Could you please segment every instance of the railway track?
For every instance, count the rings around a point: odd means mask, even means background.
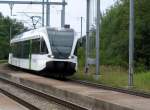
[[[67,108],[69,109],[67,110],[88,110],[88,108],[85,108],[70,102],[57,98],[58,97],[48,95],[42,92],[29,87],[27,87],[23,85],[15,83],[5,79],[0,78],[0,83],[2,83],[4,87],[6,85],[7,86],[15,86],[15,88],[22,89],[20,90],[26,91],[33,94],[43,98],[47,100],[58,104]],[[30,100],[29,102],[22,99],[17,96],[12,94],[9,92],[8,91],[10,90],[3,89],[3,87],[0,87],[0,91],[7,96],[11,98],[17,102],[18,102],[22,105],[30,109],[31,110],[41,110],[41,108],[39,108],[36,106],[30,103]]]
[[[23,86],[23,89],[30,92],[28,89],[31,89],[36,88],[35,93],[31,91],[32,94],[36,94],[38,96],[48,100],[51,101],[52,94],[55,96],[59,96],[63,98],[64,103],[63,105],[59,98],[60,97],[55,97],[52,99],[52,101],[57,103],[58,104],[66,107],[71,109],[57,109],[60,110],[87,110],[90,108],[95,107],[95,104],[97,104],[96,108],[108,108],[108,103],[103,105],[100,105],[103,103],[99,102],[93,104],[93,100],[97,99],[97,95],[99,94],[98,90],[105,92],[106,89],[106,94],[100,92],[99,99],[100,101],[107,100],[107,96],[106,99],[102,96],[102,100],[100,96],[104,94],[110,97],[112,96],[112,98],[109,98],[113,100],[113,101],[117,101],[117,105],[113,105],[115,110],[117,106],[119,109],[126,108],[127,110],[128,106],[130,108],[149,108],[149,99],[144,99],[146,98],[150,98],[150,94],[142,91],[138,91],[122,88],[118,88],[107,86],[100,84],[93,83],[85,81],[77,80],[70,79],[70,78],[65,80],[59,81],[58,80],[57,78],[55,79],[49,77],[50,76],[40,75],[43,77],[40,77],[36,75],[36,77],[33,76],[36,74],[32,75],[28,75],[24,73],[18,73],[28,77],[32,77],[39,80],[32,81],[32,78],[27,78],[28,80],[25,79],[16,74],[14,76],[8,73],[8,76],[4,76],[3,78],[7,77],[6,78],[16,82],[16,83],[11,82],[6,80],[2,81],[8,84],[13,85],[16,87],[20,88],[20,86]],[[85,89],[87,88],[87,92],[85,92],[86,96],[91,100],[89,100],[91,105],[89,107],[89,103],[87,99],[86,100],[83,99],[79,97],[74,97],[74,100],[72,100],[72,94],[70,94],[70,96],[67,94],[71,92],[69,91],[68,90],[68,87],[73,90],[82,91],[86,91]],[[133,105],[129,103],[128,102],[123,105],[122,104],[120,101],[119,103],[115,97],[119,98],[117,97],[121,96],[119,97],[125,97],[130,100],[130,103],[132,100]],[[59,89],[62,90],[62,94],[63,96],[59,95]],[[67,100],[73,102],[74,102],[73,105],[69,102],[70,103],[64,101]],[[47,83],[46,84],[49,84],[48,86],[44,86],[45,84],[46,83],[43,83],[44,79]],[[144,102],[146,107],[142,106],[144,105],[139,105]],[[92,102],[90,97],[88,96],[89,92],[91,97],[92,96]],[[43,91],[42,94],[44,94],[44,96],[40,95],[40,92]],[[111,110],[112,106],[111,102],[110,105],[110,110]],[[60,87],[59,86],[59,82],[60,82],[62,83]],[[116,91],[119,93],[110,92],[112,91]],[[25,87],[24,89],[24,85],[29,85],[29,86]],[[36,84],[41,81],[40,85]],[[0,81],[0,89],[1,87],[1,79]],[[15,83],[23,84],[23,85],[19,85]],[[96,93],[91,91],[96,90]],[[56,89],[54,85],[54,84],[56,83]],[[131,94],[133,96],[127,95],[127,94]],[[29,88],[30,85],[33,88]],[[121,105],[122,106],[118,106],[120,103]],[[63,91],[68,91],[68,92],[67,92],[63,93],[65,92]],[[84,93],[81,93],[81,97],[82,95]],[[33,73],[31,72],[26,72],[29,73]],[[51,91],[51,94],[48,93]],[[54,92],[52,91],[56,92],[57,93],[52,93]],[[136,97],[136,96],[140,96],[141,97]],[[29,81],[29,83],[27,82],[25,81]],[[58,86],[57,88],[57,84],[58,82]],[[81,86],[81,90],[80,90],[80,86]],[[53,86],[55,89],[53,90]],[[46,109],[42,109],[40,110],[44,110]],[[150,109],[146,109],[144,110],[148,110]],[[79,91],[79,96],[80,94],[80,92]],[[50,95],[50,98],[48,98],[49,96]],[[45,76],[46,78],[46,79],[44,78]],[[121,94],[124,93],[126,93],[125,94]],[[75,104],[78,103],[78,105]],[[39,108],[36,106],[35,106],[35,107]],[[48,77],[50,78],[49,80]],[[107,92],[108,89],[108,94]],[[55,98],[56,98],[56,102],[55,99]],[[82,106],[77,106],[80,105]],[[51,84],[52,82],[52,86]],[[72,83],[72,87],[71,85]],[[61,87],[62,85],[62,89]],[[38,88],[39,86],[39,90]],[[66,86],[66,90],[65,88]],[[45,94],[46,92],[46,96]]]
[[[80,84],[88,86],[102,89],[115,91],[128,94],[142,97],[146,98],[150,98],[150,93],[145,92],[143,91],[139,91],[131,89],[125,88],[120,88],[116,87],[108,86],[101,84],[93,83],[88,81],[82,80],[68,79],[67,80],[67,81],[71,81],[71,82]],[[46,75],[46,76],[43,77],[50,77]],[[34,72],[29,72],[32,73]],[[42,72],[41,74],[43,74]]]
[[[70,79],[71,82],[80,84],[92,87],[101,89],[114,91],[128,94],[142,97],[146,98],[150,98],[150,93],[149,93],[142,91],[138,91],[129,89],[114,87],[108,86],[101,84],[94,83],[86,81],[80,80]]]
[[[0,92],[7,96],[15,101],[19,103],[25,107],[31,110],[41,110],[39,109],[33,105],[19,98],[14,95],[11,94],[5,90],[4,90],[0,88]]]

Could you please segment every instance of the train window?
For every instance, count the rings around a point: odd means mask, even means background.
[[[41,40],[41,48],[40,46],[41,52],[40,50],[41,54],[47,54],[48,52],[48,50],[45,42],[43,38]]]
[[[32,42],[32,53],[35,54],[39,54],[40,52],[40,39],[33,39]]]
[[[20,50],[20,47],[18,42],[16,45],[16,56],[18,59],[20,52],[21,54]]]
[[[21,52],[20,53],[20,48],[19,43],[14,43],[13,45],[12,52],[14,57],[19,57],[19,56]]]
[[[16,51],[17,47],[16,49],[16,43],[14,43],[12,49],[13,56],[16,57]]]
[[[10,53],[14,54],[14,43],[12,43],[10,47]]]
[[[12,50],[11,50],[14,57],[19,58],[29,58],[29,48],[30,46],[29,41],[22,41],[24,42],[20,42],[12,44],[11,47]]]
[[[48,30],[48,32],[50,44],[52,51],[53,55],[58,58],[68,58],[68,57],[70,54],[72,49],[74,38],[74,32],[70,31],[72,32],[66,31],[54,31]]]
[[[14,44],[11,44],[10,47],[10,53],[13,53],[13,48]]]
[[[21,53],[21,57],[24,58],[29,58],[29,51],[30,45],[29,41],[26,41],[22,42],[21,48],[22,46]]]
[[[18,43],[15,43],[14,46],[14,57],[18,57]]]
[[[22,42],[21,42],[17,43],[17,45],[16,56],[17,58],[21,58],[21,49],[22,45],[21,47]]]

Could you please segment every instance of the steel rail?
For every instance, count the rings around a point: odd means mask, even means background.
[[[0,92],[10,98],[19,103],[25,107],[31,110],[41,110],[39,109],[33,105],[15,96],[4,90],[0,88]]]
[[[88,108],[83,107],[79,105],[75,104],[71,102],[60,99],[55,96],[49,95],[43,92],[37,90],[33,88],[27,87],[21,84],[18,84],[16,83],[3,78],[0,78],[0,80],[7,83],[8,84],[12,85],[16,87],[24,90],[36,95],[38,95],[38,96],[54,102],[60,105],[64,106],[73,110],[88,110]],[[28,107],[29,105],[24,102],[22,102],[26,104],[24,105]],[[33,109],[30,110],[40,110],[37,108]],[[8,96],[10,95],[12,94],[8,94]],[[20,98],[16,99],[19,100],[19,99]],[[7,96],[7,91],[6,94]],[[21,102],[20,100],[19,102]]]
[[[101,89],[114,91],[124,93],[131,95],[138,96],[146,98],[150,98],[150,93],[142,91],[135,90],[129,89],[118,87],[114,87],[101,84],[94,83],[87,81],[80,80],[68,79],[74,83],[76,83],[88,86]]]

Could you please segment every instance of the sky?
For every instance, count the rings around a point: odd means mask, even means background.
[[[78,36],[79,34],[80,36],[80,32],[81,28],[80,29],[81,21],[81,17],[83,17],[83,34],[85,34],[86,24],[86,0],[66,0],[67,4],[68,3],[66,7],[66,24],[70,24],[71,28],[75,29],[75,30]],[[10,16],[10,8],[8,4],[0,4],[0,13],[1,11],[4,16],[9,16],[18,20],[24,22],[25,26],[29,26],[27,27],[32,28],[32,23],[30,17],[33,16],[41,16],[41,9],[42,9],[41,5],[14,5],[13,8],[13,16]],[[51,27],[60,27],[61,21],[61,6],[51,6],[50,11],[50,15],[51,15],[50,20],[51,24],[50,22]],[[110,6],[113,5],[116,0],[101,0],[101,11],[104,12],[105,12],[106,9],[109,9]],[[50,1],[57,2],[61,2],[61,0],[48,0]],[[41,25],[41,20],[40,20],[37,27],[40,27]],[[41,0],[31,0],[34,1],[43,1]],[[14,0],[17,1],[22,1],[20,0]],[[32,1],[30,0],[25,0],[28,1]],[[90,15],[92,16],[93,15],[94,17],[94,14]],[[95,0],[91,0],[93,1]]]

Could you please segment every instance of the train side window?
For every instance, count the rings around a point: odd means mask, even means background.
[[[15,44],[13,42],[10,47],[10,51],[14,57],[15,50],[14,52],[15,48],[14,50]]]
[[[13,42],[10,46],[10,53],[14,54],[13,53],[13,51],[14,45]]]
[[[29,50],[30,46],[29,41],[25,41],[23,42],[22,43],[22,47],[21,51],[22,53],[21,57],[24,58],[29,58]]]
[[[13,50],[12,48],[13,54],[13,56],[16,57],[16,51],[17,47],[16,49],[16,43],[13,44]]]
[[[19,58],[21,57],[21,43],[14,43],[12,47],[12,52],[14,57]]]
[[[16,43],[16,51],[15,49],[16,53],[16,57],[19,58],[21,57],[21,42],[17,42],[19,43]]]
[[[37,39],[33,39],[32,42],[32,53],[35,54],[39,54],[40,52],[40,39],[39,38]]]
[[[41,52],[40,50],[41,54],[48,54],[48,51],[47,46],[44,39],[42,37],[41,42],[41,47],[40,48]]]

